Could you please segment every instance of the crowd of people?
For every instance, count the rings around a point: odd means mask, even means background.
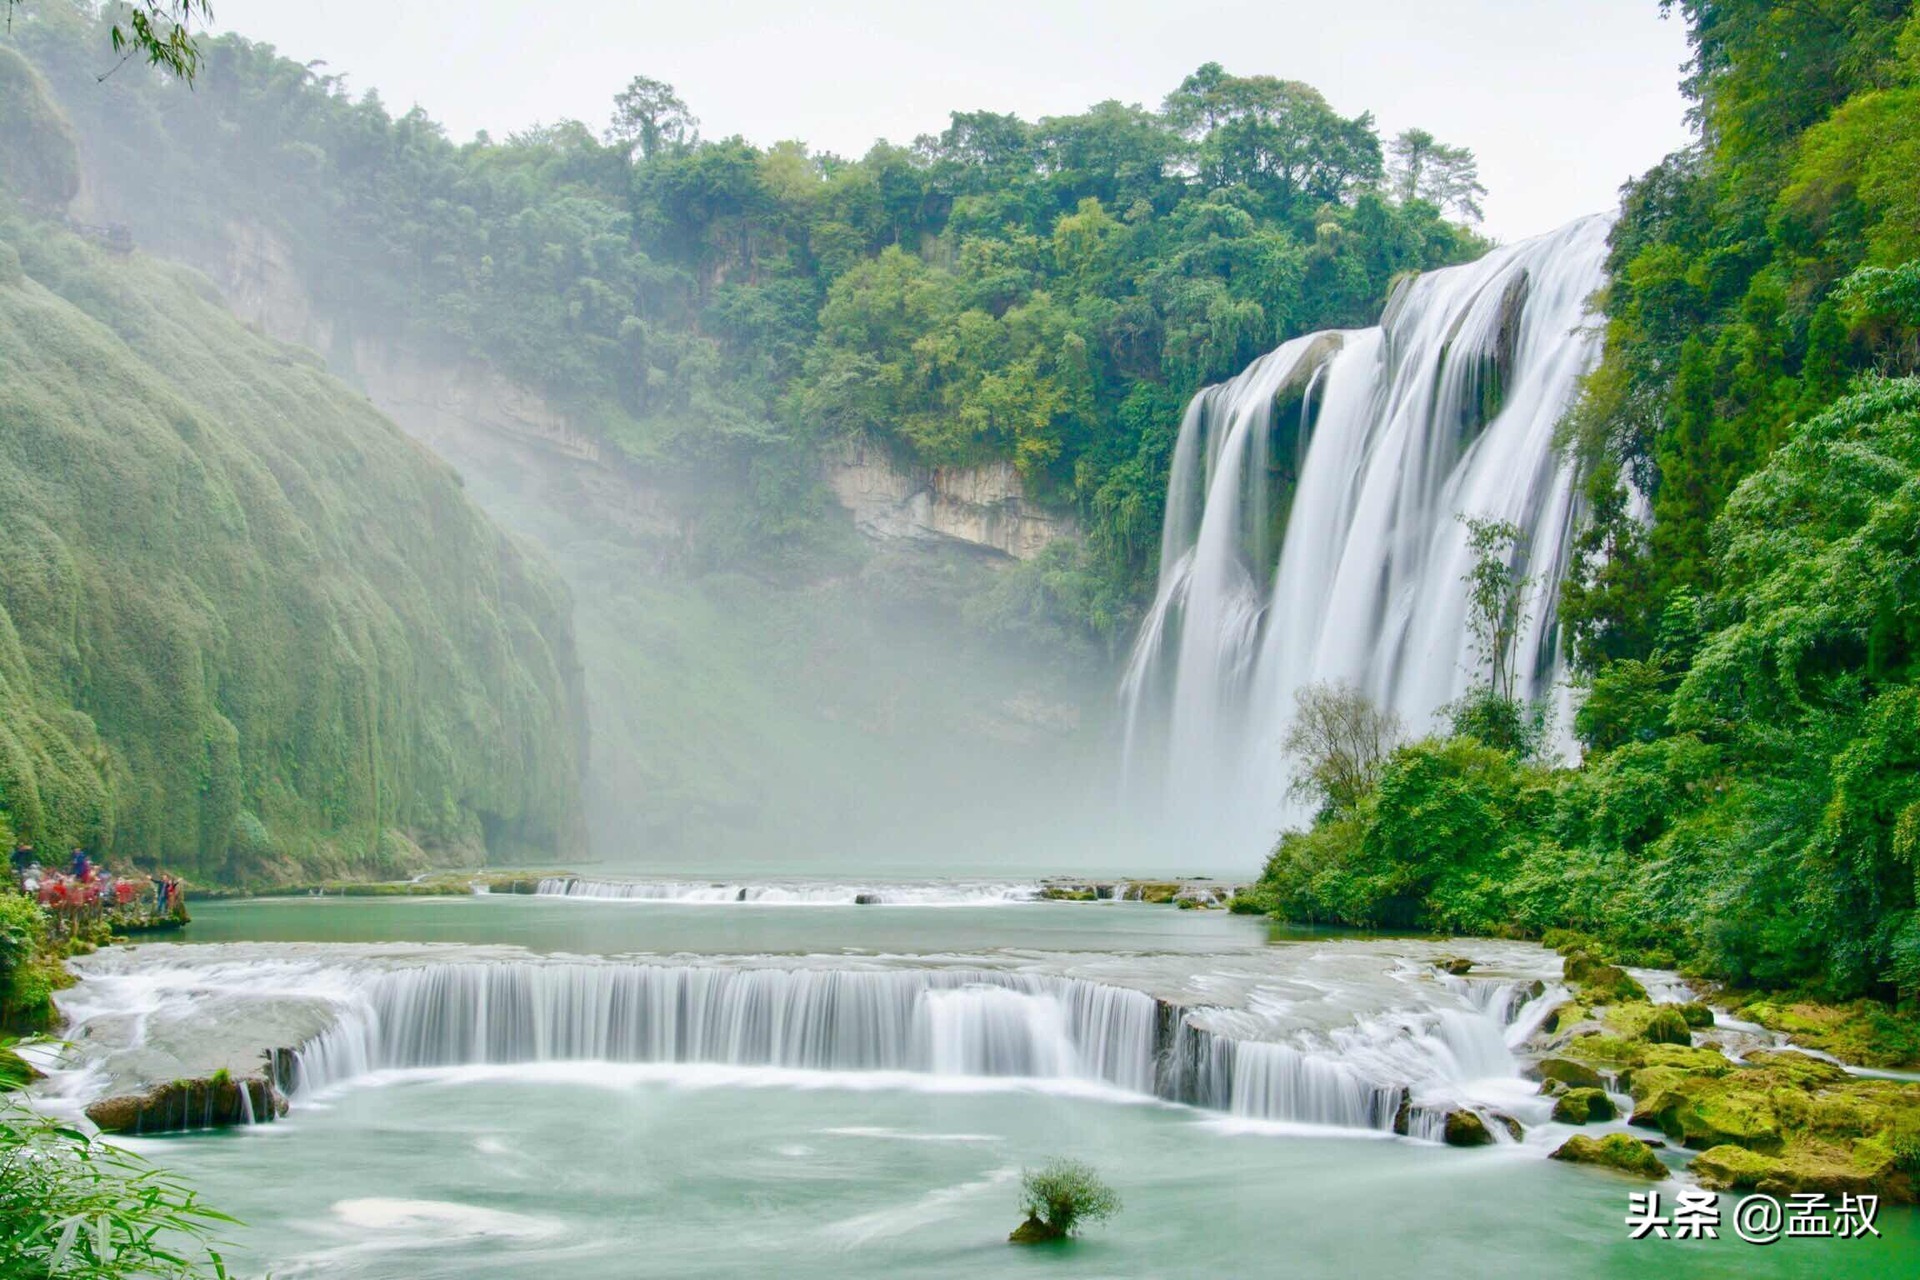
[[[13,883],[20,892],[35,898],[57,916],[114,913],[123,916],[148,916],[157,920],[173,915],[181,905],[180,881],[170,875],[153,876],[118,873],[96,862],[85,849],[73,848],[64,867],[44,865],[32,845],[23,842],[15,847],[10,860]]]

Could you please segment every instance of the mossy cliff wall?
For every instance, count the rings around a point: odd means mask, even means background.
[[[47,850],[82,843],[132,861],[232,879],[406,871],[427,862],[423,849],[468,858],[553,858],[577,849],[585,725],[567,591],[545,564],[494,527],[465,496],[458,476],[323,370],[311,354],[246,331],[197,274],[94,245],[22,210],[45,203],[0,191],[0,824]]]

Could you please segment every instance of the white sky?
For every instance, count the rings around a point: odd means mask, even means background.
[[[1254,4],[1201,0],[966,0],[935,5],[906,0],[707,0],[669,5],[632,0],[548,0],[537,4],[434,0],[218,0],[218,27],[269,43],[296,60],[322,59],[357,92],[374,87],[394,112],[419,103],[461,140],[484,128],[497,135],[570,116],[603,127],[613,95],[636,73],[673,83],[713,138],[737,133],[762,146],[787,137],[855,157],[880,136],[900,143],[944,127],[950,110],[993,109],[1027,117],[1072,113],[1108,97],[1153,106],[1198,64],[1217,60],[1235,74],[1271,74],[1315,84],[1343,114],[1372,109],[1385,137],[1413,124],[1476,152],[1488,195],[1486,231],[1513,240],[1614,205],[1617,186],[1687,140],[1677,82],[1686,50],[1682,24],[1660,18],[1655,0],[1281,0]]]

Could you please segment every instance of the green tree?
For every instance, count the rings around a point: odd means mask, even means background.
[[[642,159],[651,160],[663,154],[685,150],[697,140],[698,121],[670,84],[637,75],[614,99],[614,109],[605,137],[609,143],[639,154]]]
[[[1402,203],[1418,199],[1430,203],[1443,212],[1451,212],[1470,223],[1479,223],[1484,215],[1479,201],[1488,193],[1478,177],[1477,162],[1471,149],[1442,144],[1428,131],[1416,128],[1403,131],[1389,144],[1386,171],[1388,186]]]
[[[1015,1242],[1030,1243],[1069,1237],[1084,1224],[1109,1219],[1122,1207],[1118,1194],[1088,1164],[1064,1158],[1054,1158],[1038,1169],[1024,1169],[1021,1176],[1021,1208],[1028,1218],[1013,1235]]]

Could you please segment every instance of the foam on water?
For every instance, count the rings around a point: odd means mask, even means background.
[[[546,877],[537,882],[537,895],[606,902],[708,905],[827,906],[870,905],[944,907],[1012,904],[1039,901],[1042,887],[1036,883],[977,882],[861,883],[800,881],[718,882],[655,880],[602,880],[568,877]]]

